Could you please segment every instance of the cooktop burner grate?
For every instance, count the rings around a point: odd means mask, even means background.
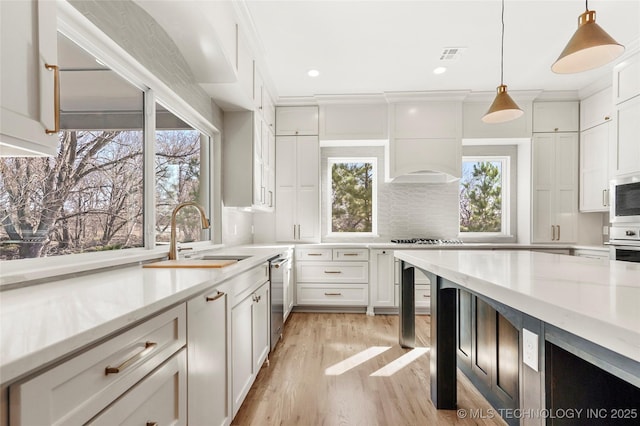
[[[410,238],[406,239],[392,239],[390,242],[400,244],[417,244],[432,245],[455,244],[463,244],[463,241],[458,239],[446,239],[424,238]]]

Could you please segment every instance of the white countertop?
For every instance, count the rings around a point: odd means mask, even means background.
[[[432,272],[455,283],[520,311],[634,360],[640,362],[640,264],[525,251],[433,250],[402,250],[395,253],[396,257],[422,269]]]
[[[216,251],[215,254],[247,254],[253,256],[234,265],[218,269],[186,269],[178,268],[166,269],[144,268],[140,265],[110,270],[17,289],[0,292],[0,382],[4,384],[86,346],[106,336],[170,306],[174,305],[264,262],[283,251],[283,246],[261,247],[237,247]]]

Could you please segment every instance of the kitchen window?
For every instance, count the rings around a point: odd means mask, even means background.
[[[377,158],[333,158],[329,157],[328,162],[328,182],[330,186],[328,191],[329,197],[328,207],[329,227],[329,235],[334,236],[375,235],[377,231]]]
[[[462,175],[460,180],[459,191],[460,233],[464,239],[470,237],[487,237],[506,236],[510,234],[510,186],[510,168],[511,162],[509,156],[464,156],[462,162]]]
[[[61,125],[57,155],[52,157],[6,157],[0,159],[0,221],[0,261],[17,260],[2,267],[8,275],[32,266],[57,269],[73,266],[74,271],[96,268],[100,262],[110,265],[141,259],[161,255],[129,249],[150,249],[168,242],[170,211],[178,203],[189,200],[201,203],[217,230],[220,222],[210,211],[220,203],[212,199],[216,174],[213,170],[214,147],[213,130],[183,105],[182,100],[162,86],[158,88],[163,103],[155,101],[155,92],[139,81],[145,81],[120,58],[112,58],[121,74],[93,56],[70,39],[58,33],[58,55],[60,67]],[[221,237],[214,231],[202,230],[195,223],[199,215],[185,208],[178,217],[178,242],[210,242]],[[208,130],[208,134],[189,124],[192,120]],[[173,109],[184,112],[179,117]]]

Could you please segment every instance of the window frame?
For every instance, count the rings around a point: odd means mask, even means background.
[[[349,238],[370,237],[378,237],[378,169],[378,157],[365,156],[354,156],[352,157],[327,157],[326,202],[326,208],[325,212],[327,219],[327,228],[326,233],[327,237]],[[372,230],[369,232],[336,232],[332,231],[332,188],[333,184],[332,177],[332,166],[337,163],[368,163],[372,164],[372,195],[371,199],[372,211]]]
[[[165,257],[168,252],[168,246],[155,244],[155,177],[153,164],[155,159],[155,106],[157,102],[210,139],[205,150],[208,171],[206,178],[209,185],[209,198],[208,207],[211,223],[210,240],[183,244],[196,250],[221,248],[222,229],[221,176],[221,144],[220,131],[209,121],[148,70],[71,5],[61,1],[58,6],[58,31],[106,65],[129,83],[143,92],[144,100],[144,180],[143,187],[144,217],[144,247],[93,253],[83,253],[40,258],[21,259],[2,262],[1,288],[9,288],[54,277],[135,263]]]

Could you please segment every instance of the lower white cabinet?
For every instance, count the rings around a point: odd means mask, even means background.
[[[127,426],[150,425],[187,426],[187,406],[186,349],[182,350],[173,356],[164,364],[131,389],[87,424],[98,426],[109,426],[116,425]]]
[[[233,306],[231,312],[231,348],[232,370],[232,409],[233,417],[237,413],[269,352],[269,317],[270,313],[269,290],[269,283],[265,282],[258,288],[240,298]]]
[[[394,262],[394,250],[371,250],[370,273],[370,304],[373,308],[378,307],[392,307],[397,306],[395,297]]]
[[[297,305],[364,307],[368,305],[369,273],[369,249],[344,247],[331,249],[327,248],[296,248],[296,291]]]
[[[199,425],[212,425],[217,426],[230,424],[230,408],[227,396],[228,388],[227,374],[229,365],[227,340],[228,336],[227,329],[228,321],[227,317],[229,298],[227,289],[224,285],[192,299],[187,302],[187,343],[189,368],[188,375],[188,415],[190,424]]]
[[[186,424],[186,395],[184,363],[184,354],[156,370],[161,365],[186,345],[186,305],[181,304],[150,319],[34,377],[10,386],[10,424],[15,426],[50,425],[71,425],[84,424],[102,412],[101,418],[110,419],[105,410],[115,401],[128,400],[120,406],[123,412],[140,410],[150,414],[154,410],[150,408],[155,406],[162,417],[158,424]],[[177,378],[177,383],[167,383],[168,377]],[[148,378],[153,385],[144,384]],[[120,424],[107,420],[107,424]],[[163,423],[162,419],[174,419]],[[118,418],[128,421],[127,416]]]

